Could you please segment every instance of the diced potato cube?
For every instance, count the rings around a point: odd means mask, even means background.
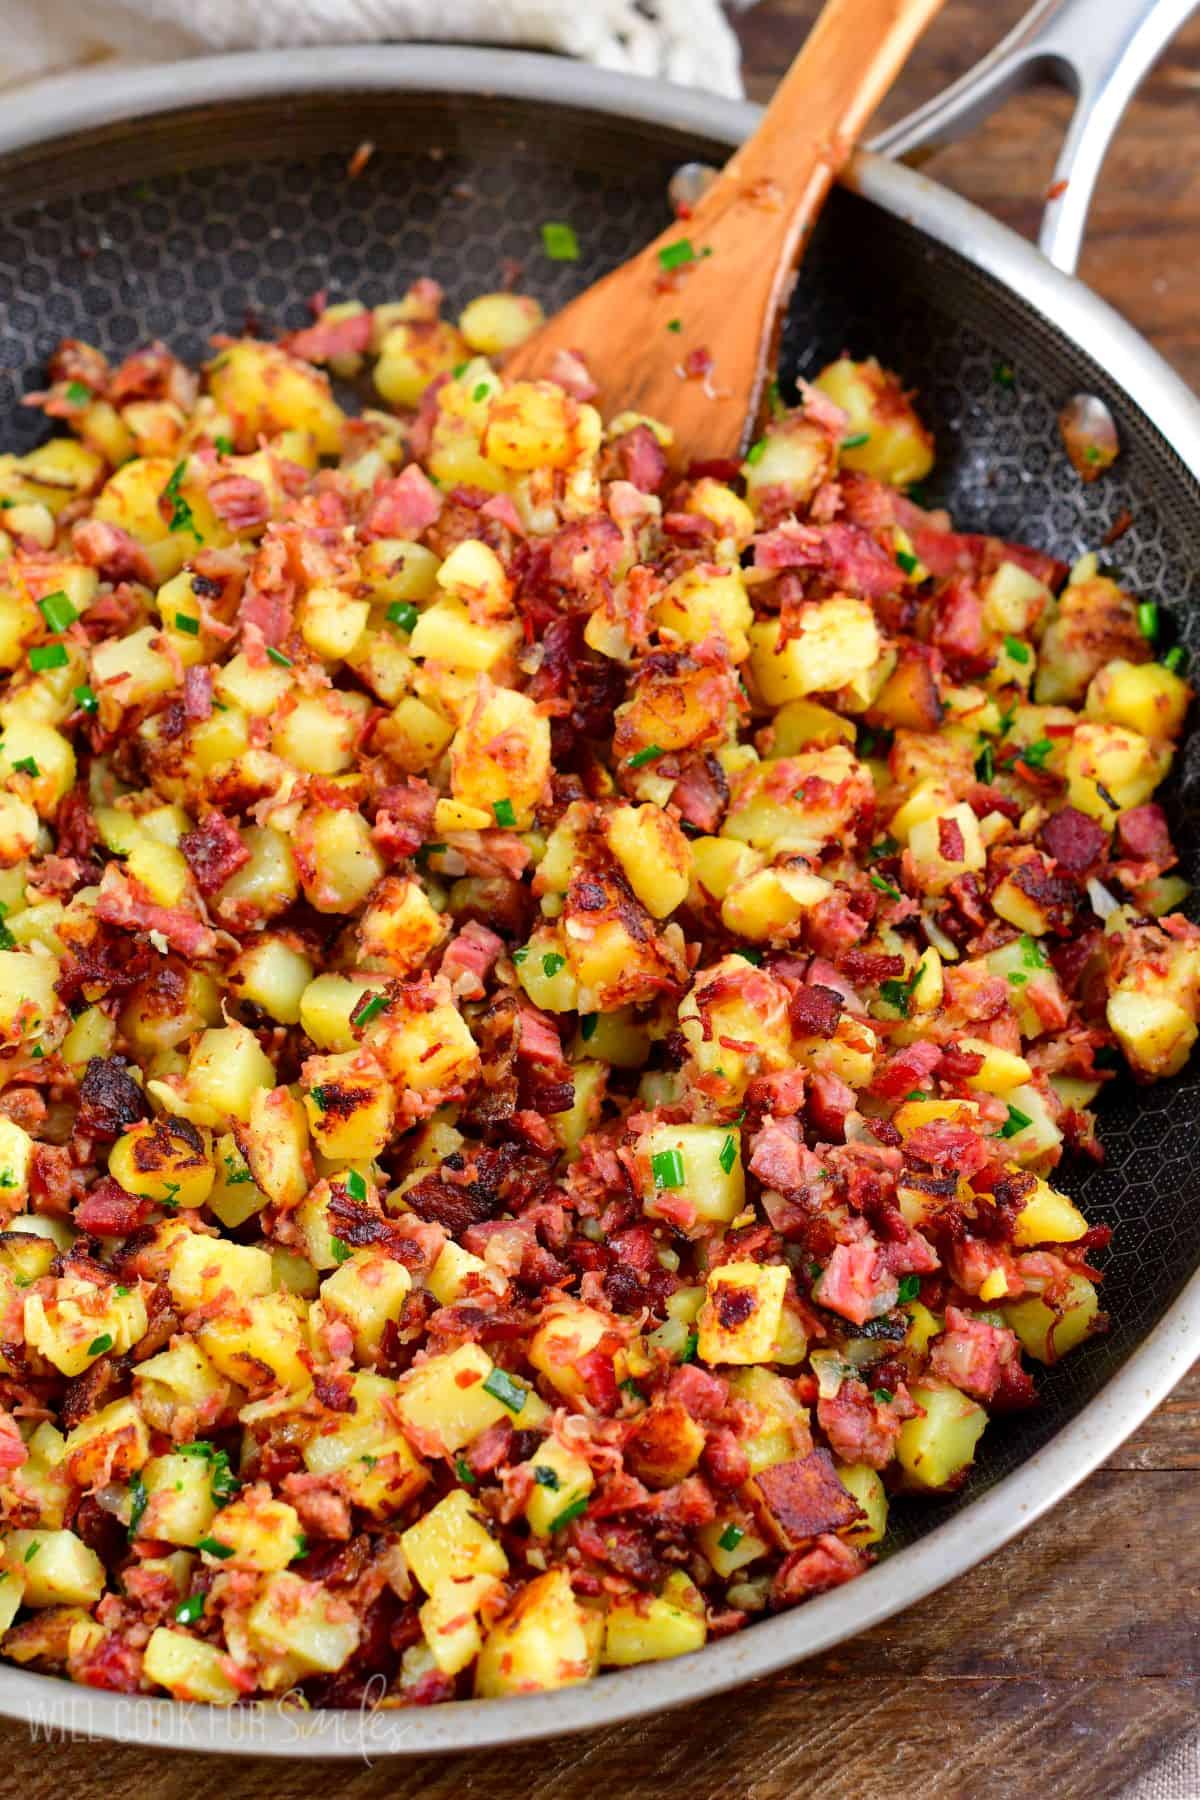
[[[180,1238],[171,1257],[168,1281],[173,1300],[185,1313],[210,1304],[223,1295],[236,1302],[271,1291],[271,1265],[269,1253],[256,1247],[194,1232]]]
[[[669,1575],[658,1597],[636,1596],[611,1602],[607,1613],[602,1661],[607,1666],[624,1666],[671,1658],[703,1648],[707,1633],[703,1602],[691,1581],[679,1570]]]
[[[345,913],[356,911],[386,870],[365,818],[357,810],[317,806],[307,810],[301,817],[294,842],[301,882],[305,895],[314,908],[323,913]]]
[[[305,987],[300,1000],[300,1022],[304,1031],[319,1050],[351,1051],[358,1042],[358,1033],[350,1023],[351,1017],[368,996],[379,994],[384,986],[378,975],[345,975],[326,973],[318,976]]]
[[[477,1344],[468,1343],[449,1353],[429,1357],[403,1377],[396,1388],[395,1411],[419,1444],[427,1437],[445,1454],[452,1455],[500,1419],[511,1419],[519,1430],[534,1426],[546,1416],[548,1408],[527,1385],[497,1369],[490,1358]]]
[[[549,1536],[560,1516],[590,1494],[594,1487],[594,1475],[587,1459],[555,1437],[548,1437],[530,1461],[535,1482],[523,1511],[535,1536]]]
[[[465,1297],[469,1290],[470,1279],[487,1277],[489,1267],[483,1260],[460,1246],[451,1239],[444,1244],[427,1278],[427,1286],[440,1306],[448,1306]]]
[[[23,1603],[33,1608],[63,1605],[93,1606],[101,1597],[105,1584],[105,1571],[100,1557],[72,1530],[19,1529],[9,1532],[3,1541],[3,1558],[5,1566],[17,1572],[25,1583]]]
[[[217,1552],[209,1552],[221,1562],[266,1571],[282,1569],[301,1552],[303,1535],[298,1514],[290,1504],[271,1495],[265,1484],[255,1483],[217,1513],[209,1531],[201,1534],[231,1553],[228,1558]]]
[[[121,1355],[143,1336],[147,1327],[146,1309],[140,1285],[118,1294],[116,1286],[97,1285],[71,1273],[56,1278],[51,1290],[26,1293],[23,1309],[25,1345],[45,1357],[63,1374],[71,1378],[80,1374],[109,1350]]]
[[[867,1463],[849,1465],[837,1464],[838,1478],[858,1504],[866,1516],[865,1521],[847,1530],[844,1534],[848,1542],[863,1547],[882,1541],[887,1529],[888,1507],[887,1495],[878,1472]]]
[[[252,1095],[248,1122],[235,1133],[257,1187],[280,1207],[289,1208],[298,1204],[311,1185],[312,1167],[308,1149],[308,1132],[304,1108],[286,1086],[271,1088],[257,1088]]]
[[[107,1479],[117,1481],[126,1480],[143,1466],[149,1457],[149,1436],[146,1425],[132,1398],[122,1398],[90,1413],[67,1434],[60,1461],[70,1480],[80,1487],[91,1487]]]
[[[253,340],[242,340],[222,348],[208,370],[208,387],[219,409],[232,420],[237,449],[247,452],[255,449],[260,435],[273,436],[286,429],[310,433],[320,455],[335,455],[340,449],[344,418],[331,393],[327,377],[275,345]]]
[[[923,480],[934,464],[933,437],[922,424],[896,376],[883,369],[874,357],[858,362],[844,356],[822,370],[814,384],[847,414],[847,426],[840,453],[841,466],[866,473],[899,488]]]
[[[1167,993],[1120,987],[1109,996],[1106,1008],[1107,1021],[1133,1068],[1146,1079],[1163,1079],[1179,1072],[1186,1062],[1197,1037],[1197,1024],[1193,1015]]]
[[[1068,751],[1066,765],[1069,803],[1098,821],[1107,831],[1113,828],[1120,812],[1148,800],[1167,772],[1171,759],[1171,748],[1161,741],[1153,742],[1136,732],[1118,724],[1083,722],[1076,726]]]
[[[619,806],[607,819],[608,842],[634,893],[655,919],[666,918],[686,899],[690,858],[688,841],[675,820],[655,805]]]
[[[405,1265],[381,1252],[367,1249],[357,1251],[321,1283],[319,1303],[325,1318],[336,1317],[345,1321],[353,1333],[358,1360],[366,1360],[379,1345],[388,1322],[399,1319],[412,1284],[410,1273]]]
[[[408,1566],[426,1593],[431,1595],[442,1584],[480,1574],[498,1577],[507,1574],[509,1563],[503,1548],[487,1529],[477,1508],[463,1489],[453,1489],[399,1538]]]
[[[510,1611],[489,1630],[476,1663],[475,1693],[483,1698],[560,1688],[588,1680],[598,1664],[599,1634],[573,1592],[567,1572],[559,1567],[535,1578],[520,1589]]]
[[[199,1123],[215,1126],[226,1126],[230,1120],[249,1120],[255,1091],[275,1086],[275,1069],[251,1031],[236,1023],[203,1031],[189,1059],[184,1089],[188,1116]]]
[[[1031,1295],[1009,1303],[1003,1309],[1006,1323],[1016,1334],[1026,1354],[1045,1364],[1054,1364],[1092,1332],[1099,1310],[1096,1287],[1085,1276],[1071,1276],[1063,1294],[1055,1297],[1053,1305],[1039,1295]]]
[[[158,1118],[139,1121],[113,1143],[108,1160],[109,1173],[127,1192],[166,1205],[188,1208],[202,1206],[214,1182],[214,1167],[195,1127],[180,1119]]]
[[[301,998],[313,979],[313,966],[309,957],[284,937],[262,934],[237,957],[227,973],[227,983],[235,992],[281,1024],[294,1025],[300,1022]]]
[[[785,1265],[762,1265],[744,1260],[721,1264],[707,1277],[707,1297],[698,1317],[698,1357],[709,1364],[757,1364],[772,1360],[772,1348],[782,1324],[783,1304],[790,1276]]]
[[[307,1336],[301,1316],[302,1301],[287,1293],[271,1292],[253,1298],[207,1321],[198,1332],[200,1344],[217,1368],[248,1390],[276,1387],[298,1393],[311,1383]],[[274,1273],[270,1257],[266,1258],[272,1281]]]
[[[685,1226],[688,1214],[696,1227],[730,1223],[745,1206],[745,1186],[741,1152],[741,1135],[737,1126],[690,1124],[656,1126],[642,1136],[638,1145],[638,1162],[642,1177],[645,1213],[652,1217],[663,1217]]]
[[[580,408],[561,388],[547,382],[515,382],[490,406],[483,444],[485,456],[505,470],[521,472],[545,468],[564,469],[576,453],[575,431]]]
[[[919,1488],[939,1491],[964,1476],[974,1456],[976,1445],[988,1421],[985,1410],[956,1388],[918,1384],[910,1390],[913,1401],[922,1409],[922,1414],[903,1423],[897,1442],[897,1457],[909,1484]]]
[[[355,1505],[379,1519],[391,1518],[409,1504],[430,1478],[426,1469],[394,1422],[390,1408],[396,1389],[396,1383],[365,1371],[352,1376],[354,1411],[337,1415],[303,1446],[305,1465],[313,1474],[337,1475],[344,1491]]]
[[[337,1672],[350,1658],[359,1644],[360,1628],[348,1602],[327,1592],[319,1583],[305,1580],[288,1570],[278,1570],[267,1576],[261,1596],[247,1615],[246,1626],[250,1641],[285,1661],[288,1681],[295,1668],[304,1674]]]
[[[1124,726],[1150,740],[1176,738],[1182,728],[1191,696],[1191,688],[1178,674],[1157,662],[1135,664],[1119,659],[1108,664],[1094,676],[1088,688],[1085,709],[1087,717]]]
[[[445,665],[449,668],[484,673],[497,672],[505,661],[515,654],[521,642],[521,627],[517,620],[473,621],[465,605],[448,597],[434,603],[422,612],[410,636],[409,651],[414,658]]]
[[[921,820],[909,829],[908,848],[913,859],[915,875],[923,890],[930,893],[941,893],[964,874],[984,869],[987,859],[976,816],[968,805],[961,803],[936,816]]]
[[[480,1063],[480,1051],[467,1023],[451,1001],[439,1002],[427,1010],[401,994],[369,1029],[368,1041],[392,1081],[420,1093],[456,1089],[474,1077]]]
[[[487,823],[522,829],[529,825],[550,773],[550,723],[526,694],[508,688],[482,689],[467,719],[458,729],[450,746],[451,783],[455,798],[482,811]]]
[[[235,1705],[242,1697],[243,1690],[225,1671],[226,1653],[219,1646],[194,1637],[189,1633],[160,1626],[153,1630],[144,1650],[142,1669],[147,1680],[165,1688],[177,1700],[189,1700],[211,1705]]]
[[[320,1152],[332,1160],[347,1162],[370,1161],[384,1149],[390,1136],[395,1109],[395,1092],[368,1051],[358,1051],[308,1058],[302,1069],[307,1090],[303,1102],[313,1140]]]
[[[208,1532],[217,1510],[212,1491],[211,1468],[202,1456],[172,1453],[150,1458],[141,1471],[147,1502],[138,1525],[138,1535],[193,1548]]]
[[[310,589],[304,600],[299,622],[301,634],[305,642],[318,656],[331,661],[345,658],[358,642],[366,628],[370,614],[370,604],[334,587],[319,586]]]
[[[611,1332],[612,1327],[607,1317],[598,1310],[582,1302],[564,1296],[546,1313],[530,1341],[527,1354],[529,1362],[547,1378],[567,1401],[581,1401],[585,1392],[584,1380],[578,1369],[579,1360],[598,1347]]]
[[[800,867],[777,867],[753,872],[730,887],[721,904],[721,921],[732,935],[754,942],[765,942],[787,933],[805,914],[833,891],[830,882]]]
[[[433,907],[420,883],[412,878],[388,877],[378,888],[359,922],[358,931],[362,957],[392,973],[403,975],[414,973],[443,941],[450,930],[450,921]]]
[[[978,1091],[1002,1095],[1031,1080],[1032,1070],[1026,1059],[987,1040],[964,1036],[957,1044],[966,1053],[980,1056],[983,1060],[980,1069],[966,1078],[966,1085]]]
[[[750,643],[747,634],[752,624],[753,614],[740,568],[721,569],[706,565],[689,569],[672,581],[653,607],[653,617],[659,629],[685,643],[700,643],[711,636],[723,640],[732,662],[742,662],[748,654]]]
[[[469,303],[459,317],[459,330],[470,348],[487,356],[497,356],[515,348],[535,331],[543,321],[543,313],[538,301],[531,296],[499,291],[478,296]]]
[[[1068,1196],[1054,1189],[1044,1179],[1039,1179],[1037,1186],[1023,1205],[1016,1219],[1013,1235],[1015,1243],[1025,1246],[1046,1242],[1059,1243],[1073,1242],[1084,1236],[1088,1228],[1087,1221]]]
[[[882,645],[874,613],[864,601],[839,596],[802,609],[799,634],[784,638],[778,619],[765,620],[749,627],[750,675],[759,694],[770,707],[782,706],[813,693],[839,690],[870,670],[878,661]]]

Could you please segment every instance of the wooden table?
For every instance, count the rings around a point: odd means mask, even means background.
[[[388,1795],[437,1800],[579,1800],[607,1792],[627,1800],[743,1800],[821,1795],[821,1800],[950,1800],[987,1793],[1008,1800],[1100,1800],[1116,1794],[1200,1713],[1200,1479],[1200,1377],[1199,1370],[1070,1501],[949,1590],[817,1661],[748,1689],[640,1724],[526,1749],[368,1768],[345,1765],[321,1780],[346,1800]],[[1081,272],[1200,387],[1200,317],[1194,272],[1200,242],[1200,18],[1185,31],[1137,100],[1105,171]],[[23,1800],[242,1800],[311,1793],[315,1772],[298,1765],[146,1754],[96,1743],[31,1747],[22,1729],[0,1726],[0,1756]],[[1016,100],[972,141],[943,152],[931,167],[942,179],[1020,229],[1033,233],[1069,103],[1055,93]],[[1021,10],[1020,0],[952,0],[888,110],[895,117],[970,65]],[[739,22],[751,94],[766,97],[817,9],[815,0],[764,0]]]

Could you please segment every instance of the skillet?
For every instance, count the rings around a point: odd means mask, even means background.
[[[505,257],[525,264],[521,284],[552,308],[627,255],[665,222],[667,180],[682,161],[720,162],[756,122],[753,107],[532,55],[411,46],[210,58],[170,68],[68,78],[7,101],[0,123],[0,444],[27,449],[44,433],[44,421],[19,405],[62,335],[80,335],[118,356],[159,335],[186,359],[202,359],[211,333],[257,322],[268,335],[309,322],[305,299],[318,289],[378,305],[424,272],[445,285],[451,308],[494,285]],[[1045,0],[973,74],[855,159],[819,226],[785,325],[782,388],[839,353],[876,354],[916,389],[940,450],[928,500],[951,507],[957,526],[1029,541],[1068,558],[1096,546],[1124,512],[1132,523],[1105,554],[1124,582],[1170,617],[1171,637],[1199,655],[1200,404],[1128,324],[1071,278],[1093,181],[1125,100],[1195,0]],[[888,1555],[867,1577],[677,1662],[644,1666],[551,1694],[363,1715],[220,1709],[100,1693],[0,1666],[0,1711],[40,1725],[148,1744],[305,1758],[464,1750],[611,1724],[720,1691],[815,1653],[891,1615],[976,1563],[1068,1493],[1154,1408],[1200,1352],[1200,1067],[1157,1089],[1112,1091],[1101,1113],[1106,1165],[1062,1172],[1090,1219],[1115,1227],[1104,1292],[1111,1331],[1041,1379],[1038,1410],[991,1426],[968,1490],[956,1498],[894,1507]],[[1038,250],[881,150],[904,154],[966,128],[1014,87],[1050,74],[1079,93]],[[1098,394],[1114,413],[1123,449],[1111,474],[1085,488],[1069,466],[1056,430],[1057,409],[1074,392]],[[1200,736],[1181,755],[1166,796],[1185,876],[1200,879]],[[548,263],[539,251],[542,220],[572,222],[583,251],[579,263]],[[347,161],[365,140],[376,149],[354,180]]]

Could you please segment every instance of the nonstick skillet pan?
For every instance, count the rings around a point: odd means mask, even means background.
[[[119,355],[158,335],[188,359],[204,357],[210,334],[256,321],[266,333],[303,325],[315,289],[377,305],[426,272],[444,284],[452,306],[496,284],[505,258],[524,264],[521,282],[550,308],[624,257],[666,221],[668,178],[683,161],[720,162],[755,123],[755,108],[543,57],[410,46],[207,59],[167,69],[68,78],[0,112],[0,444],[29,448],[45,423],[19,404],[61,336],[80,335]],[[902,153],[955,134],[1016,85],[1049,73],[1079,92],[1039,250],[909,168],[877,152],[858,155],[816,232],[783,334],[782,385],[840,352],[875,353],[917,389],[940,450],[930,500],[951,506],[956,522],[1073,555],[1098,546],[1124,513],[1132,522],[1104,554],[1136,593],[1158,602],[1180,642],[1200,654],[1200,404],[1130,326],[1071,277],[1093,181],[1126,98],[1194,0],[1044,0],[983,66],[880,143]],[[106,1694],[0,1667],[0,1711],[44,1724],[151,1744],[311,1758],[462,1750],[614,1723],[718,1691],[815,1653],[893,1614],[981,1559],[1068,1493],[1153,1409],[1200,1351],[1200,1067],[1157,1089],[1110,1093],[1102,1113],[1105,1166],[1066,1172],[1089,1217],[1115,1227],[1104,1289],[1112,1330],[1040,1380],[1040,1408],[992,1426],[968,1492],[956,1499],[894,1507],[890,1554],[864,1578],[682,1660],[608,1675],[589,1685],[526,1698],[359,1714],[224,1710]],[[1086,488],[1072,470],[1056,431],[1059,406],[1076,392],[1101,396],[1116,418],[1123,450],[1112,472]],[[1186,876],[1200,878],[1200,735],[1179,760],[1169,798]],[[579,263],[546,262],[538,228],[543,220],[570,220],[583,248]],[[375,150],[353,179],[347,162],[365,141]]]

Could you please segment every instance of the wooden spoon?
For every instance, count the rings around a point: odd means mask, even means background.
[[[600,391],[594,402],[606,417],[632,409],[671,426],[679,462],[736,455],[746,447],[773,360],[777,325],[791,290],[796,265],[831,183],[925,27],[939,11],[944,0],[828,0],[809,37],[780,84],[755,134],[734,155],[690,211],[690,216],[669,226],[641,252],[578,296],[505,360],[505,377],[523,379],[547,374],[558,350],[581,354]]]

